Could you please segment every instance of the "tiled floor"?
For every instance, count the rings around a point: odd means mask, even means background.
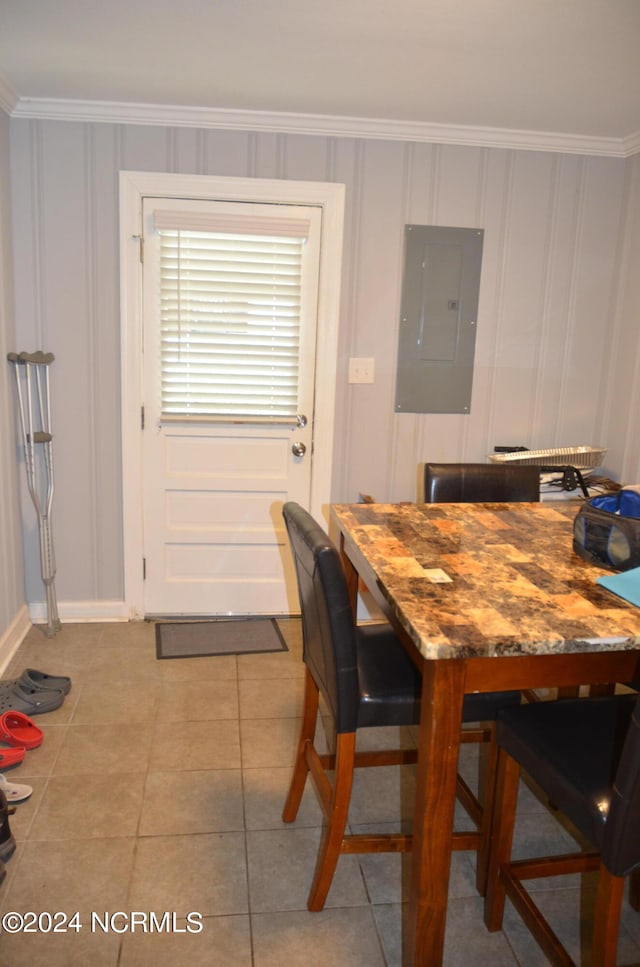
[[[72,676],[73,689],[60,710],[37,717],[45,740],[6,778],[31,784],[35,791],[10,820],[18,845],[0,892],[0,912],[39,913],[39,932],[0,935],[1,967],[166,967],[360,967],[400,964],[402,900],[405,896],[409,858],[391,855],[342,857],[324,912],[310,915],[305,906],[321,818],[312,790],[307,790],[297,823],[286,827],[280,819],[296,737],[302,696],[302,666],[297,622],[282,622],[290,650],[283,654],[157,661],[152,624],[68,625],[52,640],[33,628],[3,678],[15,677],[26,667]],[[481,902],[474,889],[473,855],[458,853],[453,857],[445,959],[447,966],[536,967],[546,962],[511,909],[503,932],[490,935],[483,926]],[[352,825],[388,827],[411,807],[411,774],[390,769],[362,771],[357,778],[351,813]],[[580,902],[588,908],[589,894],[574,880],[567,884],[538,883],[542,905],[553,913],[553,924],[577,957]],[[528,788],[522,787],[517,835],[520,850],[534,843],[548,850],[573,841]],[[618,955],[622,964],[640,964],[640,916],[625,908]],[[474,748],[465,748],[467,773],[475,774]]]

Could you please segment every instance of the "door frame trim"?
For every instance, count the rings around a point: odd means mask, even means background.
[[[142,266],[140,258],[140,237],[142,222],[142,201],[144,197],[185,197],[206,200],[244,201],[318,206],[322,208],[318,302],[315,403],[314,412],[314,449],[311,480],[310,512],[318,519],[328,521],[333,461],[334,426],[345,191],[344,184],[151,172],[121,171],[119,176],[121,323],[121,413],[123,498],[124,600],[130,619],[144,617],[143,545],[143,474],[140,424],[143,399],[142,366]]]

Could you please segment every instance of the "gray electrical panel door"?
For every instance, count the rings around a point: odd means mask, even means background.
[[[396,412],[470,413],[483,237],[483,230],[466,228],[407,225],[405,229],[405,250],[396,388]]]

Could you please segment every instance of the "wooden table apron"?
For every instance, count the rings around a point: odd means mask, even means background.
[[[640,653],[640,611],[595,587],[595,577],[605,572],[586,564],[571,551],[572,521],[577,508],[539,504],[483,505],[335,505],[331,512],[331,533],[341,551],[355,610],[359,580],[363,580],[423,674],[418,765],[416,781],[411,884],[403,944],[403,965],[440,965],[443,954],[463,698],[466,692],[549,687],[627,681],[638,677]],[[475,549],[490,581],[493,571],[487,567],[492,554],[512,556],[529,573],[535,573],[543,580],[553,579],[539,540],[535,549],[523,551],[500,543],[500,521],[531,522],[532,529],[548,526],[550,567],[556,557],[565,575],[575,573],[586,588],[584,605],[570,598],[570,604],[586,614],[576,619],[576,642],[564,639],[555,647],[547,642],[542,645],[544,653],[535,653],[536,641],[506,643],[496,635],[497,653],[483,655],[487,639],[476,649],[467,641],[458,657],[454,648],[431,649],[412,625],[411,598],[399,607],[381,574],[380,554],[398,554],[399,570],[416,577],[422,567],[441,567],[455,578],[456,552],[439,555],[435,545],[432,560],[411,558],[411,538],[399,539],[398,534],[433,532],[433,523],[460,536],[465,531],[465,520],[474,521],[468,528],[477,530],[483,520],[490,525],[486,538],[494,543]],[[578,633],[590,609],[597,625],[612,609],[614,616],[610,622],[613,633],[582,640]],[[371,550],[361,538],[369,527],[373,536]],[[541,605],[533,599],[528,608],[533,616]],[[622,634],[614,618],[618,614],[625,630]],[[425,608],[417,594],[414,609]],[[564,546],[556,547],[560,534],[565,536]],[[454,635],[455,624],[446,629]],[[465,552],[460,538],[460,556]],[[398,587],[404,582],[396,575]]]

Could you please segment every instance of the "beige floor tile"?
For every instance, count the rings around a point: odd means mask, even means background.
[[[246,829],[277,829],[301,826],[320,826],[322,821],[322,812],[309,777],[307,782],[296,820],[291,824],[283,824],[282,812],[289,787],[292,772],[291,768],[247,769],[243,770],[245,813]]]
[[[89,921],[91,912],[127,909],[129,882],[134,861],[135,837],[118,838],[63,841],[28,842],[20,845],[15,855],[16,871],[9,891],[2,903],[3,910],[47,912],[64,911],[69,917],[77,910],[84,922]]]
[[[10,967],[205,967],[399,966],[411,857],[384,853],[341,857],[325,911],[309,914],[305,904],[315,864],[322,815],[309,780],[296,823],[283,825],[281,817],[297,743],[303,671],[300,621],[282,622],[290,651],[280,653],[157,661],[153,622],[67,625],[51,640],[39,629],[30,630],[4,677],[15,677],[27,667],[72,677],[73,687],[61,709],[36,718],[45,738],[7,778],[33,785],[33,795],[10,819],[18,845],[0,889],[0,910],[111,910],[155,912],[160,923],[165,912],[204,914],[202,932],[92,932],[86,926],[80,934],[0,935],[0,965]],[[503,933],[487,934],[474,882],[475,853],[457,853],[452,857],[445,966],[536,967],[546,962],[509,904]],[[349,825],[354,832],[405,826],[413,805],[412,768],[357,771]],[[520,785],[515,853],[550,852],[574,844],[569,828],[559,824],[532,788]],[[532,886],[576,955],[580,913],[578,881],[539,881]],[[625,906],[620,937],[620,964],[640,964],[640,916]],[[361,732],[358,749],[416,745],[416,729],[374,729]],[[464,746],[459,769],[475,784],[478,747]],[[465,817],[456,809],[457,829]],[[317,742],[325,749],[321,726]]]
[[[242,773],[238,770],[225,770],[153,772],[147,776],[138,835],[182,834],[191,833],[236,831],[244,829]]]
[[[238,658],[234,655],[222,655],[213,657],[206,656],[198,658],[182,659],[163,659],[158,661],[158,670],[162,681],[166,683],[176,682],[203,681],[232,681],[238,678]]]
[[[100,683],[87,683],[80,687],[77,702],[70,721],[74,725],[86,724],[133,723],[143,723],[155,720],[160,682],[148,683],[142,689],[138,683],[132,684],[122,682],[105,686]]]
[[[52,777],[48,782],[44,795],[29,832],[29,841],[67,840],[90,838],[119,837],[135,835],[142,803],[144,780],[144,773]]]
[[[576,963],[589,963],[590,926],[592,919],[596,888],[596,878],[594,874],[587,874],[580,885],[572,886],[572,877],[559,877],[554,879],[554,890],[536,890],[535,901],[552,928],[561,939],[569,954]],[[508,939],[520,962],[532,967],[543,967],[547,962],[539,947],[510,903],[507,903],[503,927],[504,934]],[[627,926],[632,911],[625,905],[622,912],[616,962],[621,967],[637,967],[640,962],[639,949]],[[640,919],[640,915],[634,913],[635,918]]]
[[[460,899],[450,898],[443,961],[443,967],[466,967],[470,965],[477,967],[515,967],[530,966],[527,960],[521,962],[516,958],[505,936],[500,933],[491,934],[486,931],[482,918],[482,900],[477,896]],[[380,934],[388,967],[402,967],[403,918],[406,913],[406,903],[401,907],[397,904],[373,905],[373,911]]]
[[[70,676],[72,683],[71,696],[76,686],[87,679],[88,667],[91,654],[98,645],[102,631],[100,624],[93,625],[65,625],[54,639],[48,640],[38,631],[32,629],[17,651],[3,675],[4,679],[17,678],[26,668],[31,668],[49,673]]]
[[[240,729],[242,749],[243,768],[292,767],[297,746],[300,726],[300,720],[295,718],[289,719],[244,719],[240,721]]]
[[[114,646],[118,647],[123,645],[128,648],[142,648],[155,651],[155,622],[142,621],[128,622],[106,622],[99,625],[101,630],[100,645],[108,647]]]
[[[130,647],[126,645],[105,645],[100,643],[96,648],[92,649],[88,657],[88,667],[84,680],[110,687],[124,682],[128,683],[139,682],[145,684],[162,679],[153,647]]]
[[[239,679],[257,679],[263,682],[287,678],[304,679],[304,665],[299,655],[290,651],[278,653],[268,653],[260,655],[239,655],[237,660],[238,674]]]
[[[158,699],[158,719],[166,722],[177,723],[186,723],[211,720],[238,719],[238,695],[235,681],[216,681],[163,682]]]
[[[320,828],[284,828],[280,830],[251,831],[247,833],[247,844],[250,884],[250,900],[252,913],[260,912],[305,909],[308,894],[312,881],[320,835]],[[327,907],[346,906],[359,906],[367,903],[367,898],[356,856],[346,855],[340,858],[327,900]]]
[[[52,774],[57,777],[74,775],[128,773],[146,770],[153,732],[153,726],[149,724],[125,724],[95,725],[70,725],[62,742]]]
[[[220,769],[238,769],[241,765],[239,720],[214,720],[184,723],[157,722],[154,730],[149,759],[149,771]]]
[[[117,967],[121,940],[120,936],[114,933],[107,934],[93,933],[89,927],[84,927],[79,933],[74,930],[63,933],[18,934],[11,936],[5,933],[0,936],[0,962],[7,967],[88,967]]]
[[[201,933],[129,933],[123,938],[121,959],[118,967],[190,967],[252,967],[251,943],[249,917],[245,915],[206,917],[201,921]],[[185,921],[180,921],[179,928],[186,931],[188,927]]]
[[[296,912],[282,912],[256,915],[252,916],[254,947],[254,967],[353,967],[384,967],[385,963],[375,923],[370,908],[325,909],[320,913]]]
[[[406,904],[394,903],[375,904],[371,907],[380,939],[385,958],[385,967],[402,967],[403,931],[403,917],[405,913]]]
[[[240,718],[290,718],[301,717],[303,710],[303,683],[301,679],[295,678],[270,679],[266,681],[255,679],[240,679],[239,684],[240,708]]]
[[[517,813],[512,852],[513,859],[573,852],[580,848],[577,842],[564,825],[560,823],[554,815],[547,811],[546,813]],[[580,879],[578,873],[567,877],[542,878],[528,881],[527,887],[531,892],[561,890],[570,887],[577,887]]]
[[[549,961],[536,942],[530,932],[509,902],[507,900],[501,933],[507,938],[519,964],[523,964],[527,967],[548,967]],[[570,898],[561,891],[554,891],[553,899],[555,912],[552,918],[553,927],[567,947],[569,954],[574,957],[580,953],[576,935],[578,925],[575,918],[579,915],[579,901],[577,891]],[[535,899],[544,903],[544,897],[539,894]]]
[[[55,725],[45,724],[43,715],[38,722],[34,719],[42,730],[43,734],[43,741],[39,747],[27,751],[23,762],[18,766],[5,773],[10,782],[13,776],[16,782],[22,782],[24,777],[45,776],[50,775],[57,759],[61,747],[67,732],[67,724]]]
[[[355,773],[348,821],[353,824],[385,823],[412,816],[415,793],[415,766],[386,766],[382,767],[357,769]]]
[[[138,841],[130,897],[131,908],[136,910],[176,912],[179,917],[186,917],[191,911],[207,916],[242,914],[248,913],[246,864],[244,834],[232,832],[211,834],[141,837]]]
[[[368,895],[372,904],[396,904],[407,900],[409,895],[411,871],[411,860],[408,854],[381,853],[377,854],[361,854],[358,858],[365,881]],[[449,897],[475,896],[475,867],[470,858],[471,854],[457,852],[452,854],[449,887]],[[376,825],[375,827],[357,826],[350,828],[353,833],[387,832],[384,826]]]
[[[283,618],[277,619],[277,624],[280,632],[284,638],[290,651],[295,653],[302,657],[302,649],[303,641],[301,617],[294,617],[292,618]]]
[[[57,633],[52,638],[46,637],[46,625],[33,625],[20,647],[20,651],[32,646],[43,645],[51,652],[59,652],[79,644],[83,646],[99,641],[107,630],[111,627],[111,623],[95,622],[70,622],[64,621]],[[134,623],[124,622],[117,626],[123,629],[128,629],[127,635],[131,636],[134,632]]]

